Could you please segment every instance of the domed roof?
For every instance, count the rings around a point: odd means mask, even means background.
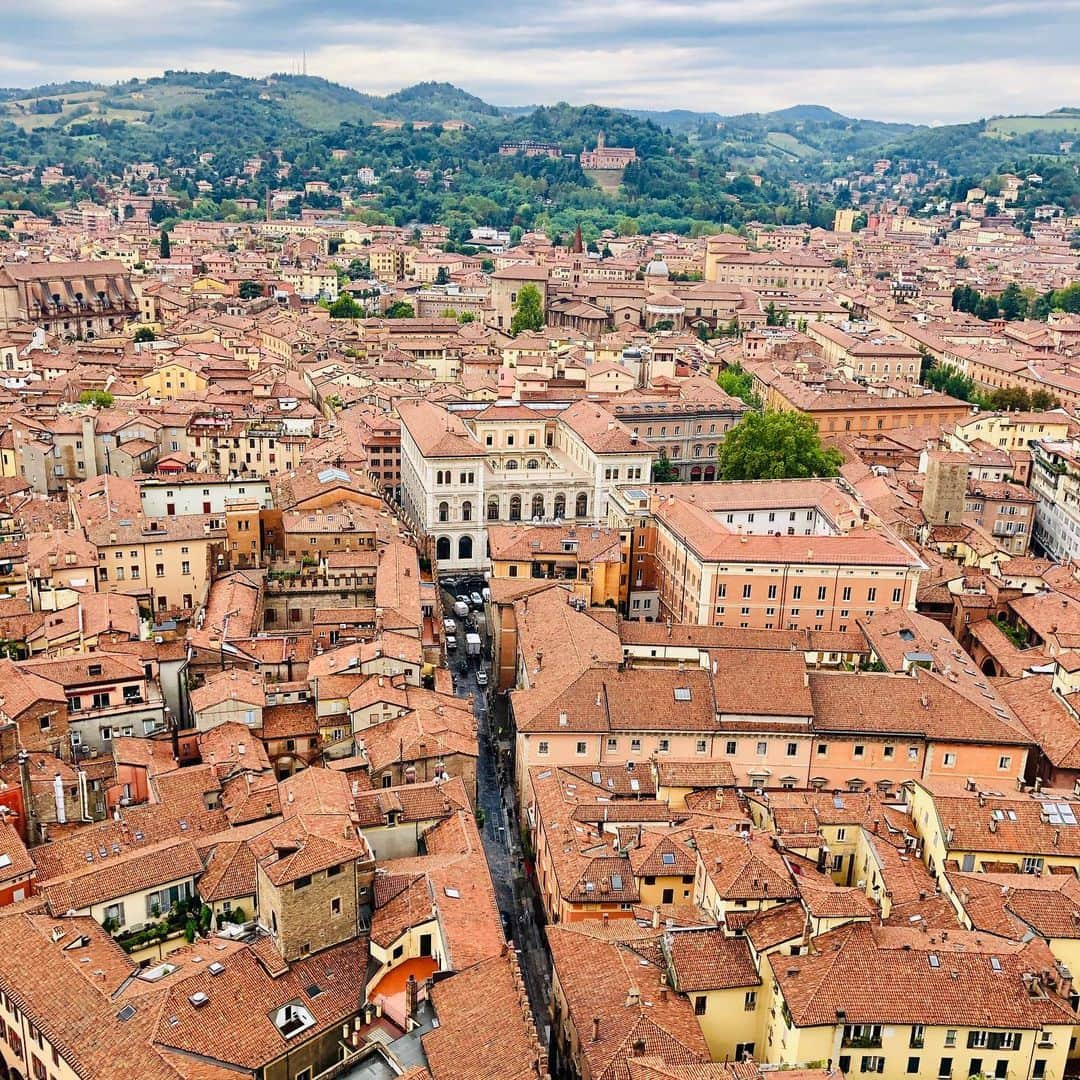
[[[661,277],[667,280],[670,276],[670,271],[661,254],[657,252],[654,257],[647,265],[644,272],[647,277]]]

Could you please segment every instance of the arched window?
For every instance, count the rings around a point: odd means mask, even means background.
[[[532,500],[532,518],[544,518],[545,502],[543,495],[537,493]]]
[[[700,457],[702,452],[702,448],[701,444],[695,444],[693,448],[693,456],[696,458]]]
[[[518,462],[514,459],[509,459],[505,464],[505,468],[508,470],[516,470],[518,467]]]
[[[438,522],[447,522],[449,519],[449,504],[445,501],[439,503],[438,508]]]
[[[704,481],[711,481],[715,480],[715,468],[712,464],[705,467],[704,474]]]
[[[499,500],[496,498],[492,498],[488,500],[487,507],[487,519],[490,521],[497,521],[499,517]]]
[[[510,500],[510,506],[509,519],[512,521],[520,521],[521,517],[521,497],[518,495],[513,495]]]
[[[472,521],[472,506],[471,501],[466,500],[462,505],[461,512],[463,521]]]
[[[527,461],[526,468],[530,470],[534,470],[538,468],[539,463],[537,459],[532,458]]]
[[[716,455],[717,447],[715,443],[710,443],[707,448],[707,456],[711,458]]]
[[[472,558],[473,548],[473,541],[471,536],[466,535],[459,537],[458,546],[458,560],[467,560]]]
[[[436,474],[436,482],[439,486],[443,484],[443,478],[444,474],[442,470],[438,470]]]
[[[554,500],[554,516],[559,519],[565,518],[566,514],[566,500],[564,494],[557,494]]]
[[[442,536],[437,539],[436,548],[436,559],[442,561],[449,560],[451,556],[451,542],[449,537]]]
[[[577,495],[575,506],[575,516],[579,518],[586,517],[588,512],[588,495],[583,492]]]
[[[690,472],[690,477],[691,481],[700,481],[702,477],[702,470],[700,466],[695,465]]]

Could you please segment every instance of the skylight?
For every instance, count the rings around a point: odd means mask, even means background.
[[[1042,812],[1046,817],[1048,823],[1054,825],[1067,825],[1072,826],[1078,823],[1071,805],[1067,803],[1041,803]]]
[[[678,687],[674,689],[674,697],[675,701],[684,702],[689,702],[691,699],[691,692],[690,688],[684,687]]]
[[[674,865],[676,860],[673,852],[665,852],[661,854],[661,860],[664,865]]]

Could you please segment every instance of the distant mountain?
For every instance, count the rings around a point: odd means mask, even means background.
[[[132,80],[112,85],[76,82],[23,89],[0,89],[0,122],[7,118],[26,128],[48,128],[60,131],[93,120],[166,123],[227,101],[278,117],[286,135],[295,129],[333,131],[343,122],[366,123],[381,119],[409,121],[460,119],[474,124],[500,118],[501,110],[448,83],[425,82],[382,96],[367,94],[316,76],[279,74],[256,80],[221,72],[167,71],[160,77]]]
[[[501,110],[470,93],[446,82],[423,82],[390,94],[379,100],[388,116],[409,120],[445,120],[450,119],[473,120],[499,117],[503,114]]]
[[[161,160],[209,150],[233,164],[238,155],[263,154],[267,149],[317,140],[327,145],[361,147],[360,133],[376,121],[465,121],[477,130],[467,142],[474,160],[487,160],[502,139],[527,137],[557,141],[570,153],[592,143],[601,128],[612,145],[635,145],[644,160],[670,153],[693,165],[723,166],[723,172],[756,172],[778,180],[822,181],[850,173],[883,156],[936,162],[958,176],[984,176],[1008,162],[1028,156],[1069,153],[1060,147],[1080,138],[1080,110],[1064,108],[1042,116],[999,117],[946,127],[929,127],[849,117],[821,104],[805,103],[771,112],[734,114],[679,109],[656,111],[568,105],[500,107],[447,82],[423,82],[383,96],[365,93],[316,76],[279,74],[257,79],[221,72],[166,71],[162,76],[107,84],[72,82],[21,89],[0,89],[0,160],[38,165],[61,160],[95,162],[115,174],[133,160]],[[387,141],[363,149],[369,156],[379,151],[404,144]],[[306,167],[318,166],[314,149]]]

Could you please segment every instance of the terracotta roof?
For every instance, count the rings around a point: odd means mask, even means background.
[[[746,938],[727,936],[722,929],[713,926],[669,930],[664,936],[663,945],[674,980],[674,988],[683,993],[758,986],[761,982]]]
[[[473,967],[435,985],[430,995],[440,1026],[421,1037],[430,1071],[435,1080],[530,1080],[538,1075],[538,1044],[536,1027],[521,988],[520,974],[510,956],[501,956],[482,961]]]
[[[1067,1002],[1053,994],[1033,997],[1024,983],[1024,973],[1055,967],[1048,948],[1037,941],[1021,948],[998,939],[987,943],[974,934],[950,932],[947,942],[916,931],[890,927],[872,928],[867,923],[852,923],[814,940],[815,952],[797,957],[772,954],[767,959],[794,1022],[799,1027],[836,1025],[838,1008],[846,1015],[845,1023],[890,1023],[956,1027],[1033,1029],[1049,1024],[1071,1024],[1072,1014]]]
[[[555,976],[562,990],[571,1022],[582,1035],[580,1052],[587,1062],[590,1075],[600,1080],[626,1080],[629,1075],[626,1064],[636,1042],[644,1042],[647,1053],[671,1064],[689,1064],[709,1061],[709,1052],[688,998],[671,992],[662,997],[661,968],[633,951],[633,947],[603,940],[582,932],[577,923],[546,927]],[[593,1018],[599,1018],[598,1038],[591,1038]]]
[[[205,969],[169,989],[158,1014],[155,1036],[158,1044],[212,1061],[257,1071],[289,1050],[299,1047],[355,1016],[364,997],[368,958],[367,941],[359,938],[285,966],[279,975],[271,977],[250,948],[222,959],[223,971],[215,975]],[[275,1011],[289,1004],[300,1005],[311,1014],[315,1024],[290,1039],[274,1023]],[[206,1004],[194,1004],[190,999],[199,993],[207,996]]]

